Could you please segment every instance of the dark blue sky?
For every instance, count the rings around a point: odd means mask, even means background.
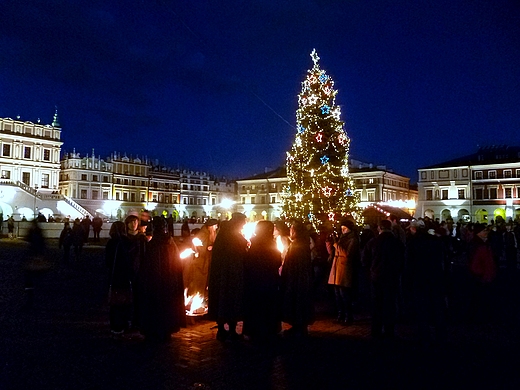
[[[90,152],[92,148],[103,157],[113,151],[159,159],[164,165],[186,167],[234,177],[245,177],[282,164],[294,138],[297,97],[307,70],[313,66],[309,54],[315,47],[321,59],[320,64],[334,80],[351,144],[352,158],[385,165],[416,180],[416,169],[475,152],[477,145],[520,144],[520,6],[518,1],[437,0],[433,1],[297,0],[200,0],[192,1],[146,0],[122,1],[104,0],[3,0],[0,4],[0,116],[50,123],[56,104],[63,129],[64,151]]]

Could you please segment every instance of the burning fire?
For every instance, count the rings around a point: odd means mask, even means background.
[[[181,259],[185,259],[189,257],[190,256],[196,252],[192,250],[194,249],[188,248],[186,249],[179,254],[181,255],[179,255]]]
[[[276,239],[277,249],[282,253],[284,252],[285,248],[284,244],[283,244],[281,236],[277,236]]]
[[[207,313],[207,308],[204,297],[198,292],[194,295],[187,296],[187,287],[184,291],[184,299],[186,311],[186,315],[192,316],[203,315]]]

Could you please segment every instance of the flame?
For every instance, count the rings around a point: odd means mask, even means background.
[[[180,257],[181,259],[185,259],[189,257],[191,255],[195,253],[192,248],[188,248],[186,249],[180,253]]]
[[[196,246],[203,246],[203,244],[199,237],[194,237],[192,240],[193,245]]]
[[[254,233],[257,222],[249,222],[245,224],[242,230],[242,233],[245,238],[246,238],[249,242],[254,234]]]
[[[198,292],[194,295],[187,296],[187,287],[184,291],[184,300],[186,312],[186,315],[202,315],[207,313],[207,308],[204,297]]]
[[[284,244],[283,244],[281,236],[277,236],[276,238],[276,242],[277,248],[282,254],[284,252],[285,248]]]

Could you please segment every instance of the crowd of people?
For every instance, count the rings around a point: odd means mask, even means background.
[[[201,228],[184,233],[178,245],[193,248],[189,260],[181,260],[181,251],[173,238],[166,218],[145,214],[128,216],[124,222],[113,222],[106,248],[106,262],[109,272],[111,301],[109,317],[111,330],[116,336],[132,328],[139,330],[146,338],[164,341],[186,324],[185,287],[189,296],[199,292],[207,303],[207,317],[217,323],[217,340],[226,341],[242,340],[263,341],[275,339],[281,334],[285,337],[304,337],[314,320],[315,296],[319,290],[327,292],[337,311],[337,321],[347,327],[356,322],[356,306],[361,301],[359,285],[364,283],[370,286],[371,333],[374,338],[393,337],[397,320],[404,317],[415,321],[421,341],[443,340],[446,334],[446,315],[449,299],[450,272],[454,256],[464,256],[471,289],[467,315],[473,320],[485,320],[492,308],[492,291],[500,261],[516,271],[517,263],[518,225],[498,219],[493,224],[440,222],[424,217],[403,224],[394,216],[380,220],[375,230],[366,224],[362,229],[351,219],[341,220],[338,226],[321,226],[317,233],[310,225],[295,221],[258,221],[253,237],[248,241],[242,233],[247,218],[242,213],[233,213],[230,220],[222,221],[208,219]],[[243,321],[242,335],[237,332],[238,321]],[[291,326],[281,333],[283,322]]]

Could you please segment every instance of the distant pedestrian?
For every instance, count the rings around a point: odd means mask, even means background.
[[[81,256],[84,243],[84,231],[80,221],[77,217],[73,222],[72,233],[72,243],[74,250],[74,261],[76,262],[80,261]]]
[[[81,225],[83,229],[84,238],[83,239],[84,243],[88,243],[88,240],[90,232],[90,228],[92,224],[92,222],[89,216],[88,215],[81,221]]]
[[[247,241],[241,233],[246,220],[245,214],[233,213],[230,222],[222,222],[213,247],[212,261],[209,272],[208,295],[208,314],[210,318],[216,321],[218,326],[217,339],[224,342],[226,339],[235,340],[239,338],[236,329],[237,322],[243,319],[244,309],[243,303],[244,295],[244,262],[247,251]],[[224,328],[227,323],[229,331]]]
[[[70,249],[72,245],[72,229],[70,226],[69,222],[65,222],[64,225],[63,230],[61,231],[58,243],[59,249],[63,249],[63,261],[66,265],[69,261],[70,257]]]
[[[517,250],[518,245],[517,244],[517,240],[515,234],[512,229],[512,223],[506,223],[506,231],[503,233],[504,249],[506,261],[506,266],[510,274],[516,272],[517,268]]]
[[[101,217],[97,216],[93,218],[92,222],[93,238],[96,242],[100,240],[100,233],[102,229],[103,221]]]
[[[8,232],[8,236],[10,239],[14,239],[14,234],[15,222],[13,217],[12,215],[8,218],[7,222]]]

